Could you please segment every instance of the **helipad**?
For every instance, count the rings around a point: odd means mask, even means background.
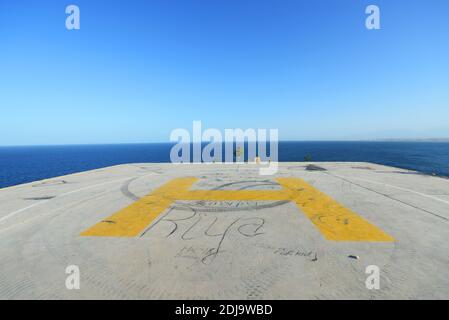
[[[5,299],[259,299],[373,299],[449,298],[449,180],[423,175],[410,171],[367,163],[315,163],[310,167],[305,163],[281,163],[277,175],[260,177],[258,167],[252,164],[197,164],[183,165],[161,164],[134,164],[118,166],[51,179],[0,190],[0,298]],[[78,266],[80,273],[80,290],[70,290],[66,288],[67,266]],[[380,288],[371,290],[366,287],[366,267],[375,265],[380,270]]]

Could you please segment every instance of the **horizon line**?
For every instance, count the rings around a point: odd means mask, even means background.
[[[301,140],[297,139],[287,140],[279,140],[278,143],[287,142],[356,142],[449,142],[449,138],[384,138],[382,139],[309,139]],[[102,142],[94,143],[70,143],[40,144],[22,144],[0,145],[1,148],[6,147],[35,147],[78,146],[95,146],[118,145],[123,145],[166,144],[177,144],[177,142],[169,141],[159,141],[155,142],[116,142],[100,143]],[[242,141],[224,141],[220,143],[243,142],[247,143],[249,141]],[[209,143],[212,141],[203,141],[200,143]],[[258,142],[258,140],[254,141],[249,142]],[[194,144],[191,142],[187,144]],[[268,143],[271,141],[265,141]]]

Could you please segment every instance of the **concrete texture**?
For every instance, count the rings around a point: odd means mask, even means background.
[[[0,299],[435,299],[449,299],[449,180],[420,174],[410,171],[367,163],[316,163],[308,171],[306,163],[281,163],[277,175],[260,177],[258,166],[253,164],[211,165],[135,164],[123,165],[55,178],[0,190]],[[301,203],[287,200],[227,200],[223,201],[181,200],[172,203],[135,237],[107,236],[81,236],[83,232],[99,224],[116,224],[113,215],[176,178],[198,177],[193,186],[194,190],[258,190],[262,193],[281,189],[278,178],[299,178],[391,237],[394,241],[333,241],[326,237],[326,221],[314,220],[313,214],[306,214],[308,203],[303,203],[305,210],[300,210]],[[380,268],[380,290],[367,290],[365,268],[374,264]],[[80,266],[80,290],[67,290],[66,285],[66,268],[70,265]],[[313,208],[333,211],[332,205],[317,202]],[[142,201],[143,210],[160,204]],[[352,218],[343,223],[351,226]]]

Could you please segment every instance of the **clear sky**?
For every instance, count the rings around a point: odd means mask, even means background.
[[[449,137],[449,1],[443,0],[178,0],[115,1],[83,0],[64,1],[55,0],[0,0],[0,145],[160,142],[168,141],[172,129],[180,128],[191,129],[193,120],[201,120],[206,128],[279,128],[280,140],[312,140]],[[81,11],[81,30],[67,31],[65,7],[70,4],[77,4]],[[377,4],[381,11],[381,30],[367,30],[365,9],[368,4]]]

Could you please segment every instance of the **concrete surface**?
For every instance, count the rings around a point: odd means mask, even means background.
[[[433,299],[449,299],[449,180],[419,174],[415,172],[367,163],[313,163],[325,170],[307,170],[307,163],[281,163],[277,175],[260,177],[257,165],[250,164],[211,165],[134,164],[118,166],[55,178],[0,190],[0,299]],[[70,265],[80,266],[80,290],[66,289],[66,268]],[[380,271],[380,290],[366,289],[366,266],[377,265]],[[194,178],[184,187],[172,187],[185,181],[177,178]]]

